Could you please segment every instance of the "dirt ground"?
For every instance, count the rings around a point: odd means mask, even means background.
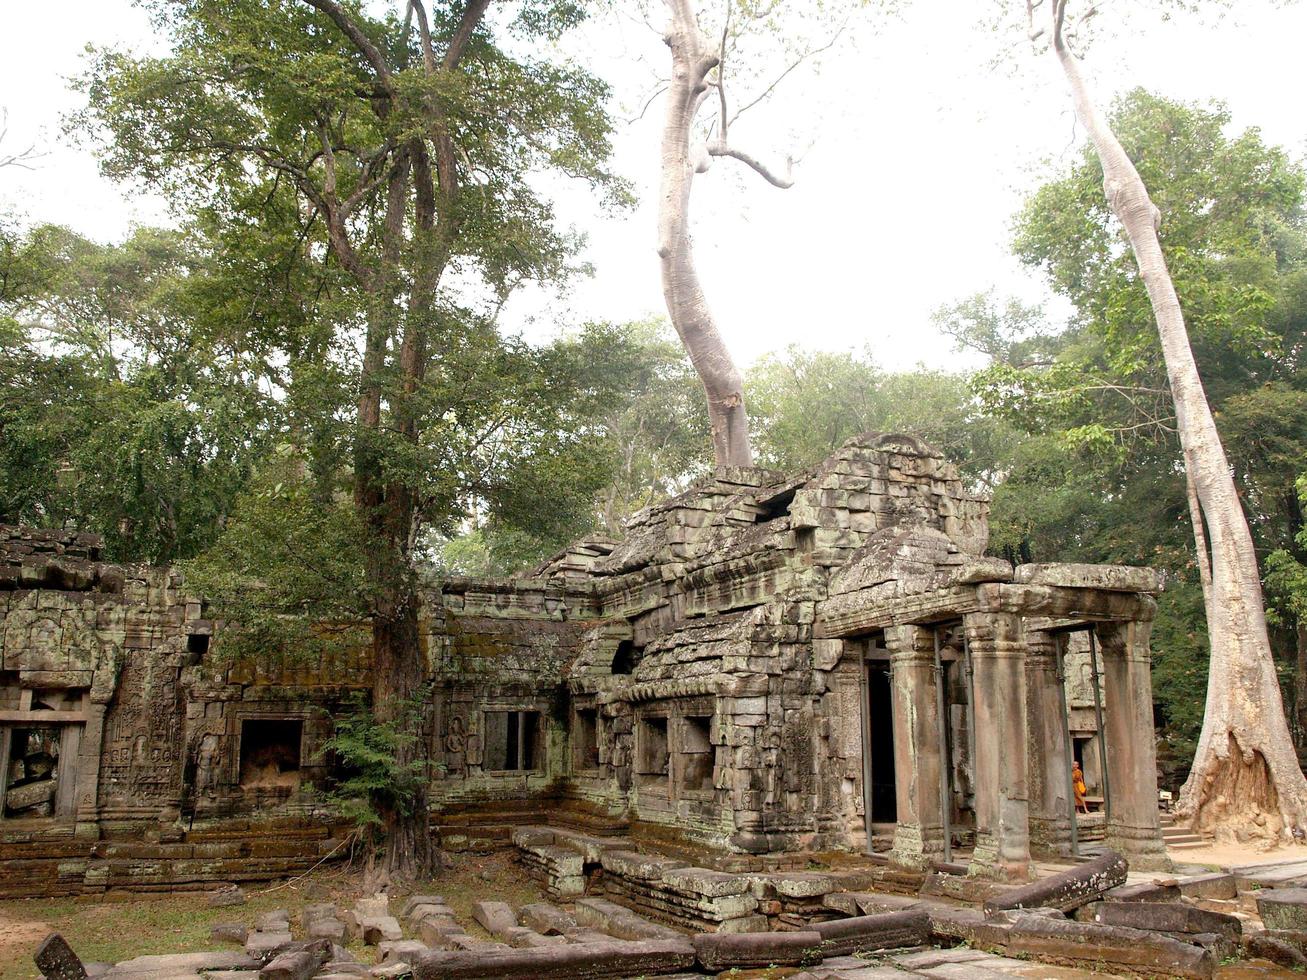
[[[1187,864],[1208,866],[1212,869],[1258,864],[1284,864],[1301,861],[1307,863],[1307,844],[1292,844],[1270,849],[1261,846],[1213,843],[1209,846],[1194,848],[1169,848],[1168,853],[1176,865]]]

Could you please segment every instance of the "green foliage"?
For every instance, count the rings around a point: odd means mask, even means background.
[[[355,697],[334,719],[333,735],[322,745],[323,756],[332,760],[337,776],[331,788],[323,794],[325,802],[343,819],[351,823],[362,840],[375,845],[383,825],[383,814],[397,812],[410,817],[413,801],[422,798],[419,791],[429,778],[425,754],[403,751],[421,742],[416,731],[426,691],[406,704],[396,720],[377,721],[363,697]]]
[[[269,426],[278,409],[258,384],[258,374],[241,365],[241,355],[214,336],[211,282],[221,275],[211,244],[200,235],[141,228],[120,246],[99,246],[61,227],[39,226],[25,232],[10,228],[0,235],[0,321],[7,325],[0,334],[0,481],[6,492],[0,505],[0,520],[49,525],[68,523],[103,534],[111,558],[162,562],[194,555],[212,542],[269,443]]]

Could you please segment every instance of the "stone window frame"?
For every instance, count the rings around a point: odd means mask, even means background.
[[[718,745],[712,738],[717,724],[719,704],[715,698],[705,697],[674,703],[675,727],[675,744],[670,751],[675,793],[678,798],[688,799],[711,800],[715,798],[716,790],[711,773],[715,771]],[[706,718],[708,722],[708,754],[711,758],[710,774],[706,785],[698,788],[686,786],[687,754],[681,747],[684,743],[685,733],[691,718],[701,719]]]
[[[571,724],[568,734],[570,757],[573,773],[580,775],[593,775],[601,772],[604,767],[600,750],[603,741],[604,729],[602,713],[595,697],[591,696],[574,699],[571,708]],[[578,718],[582,711],[594,715],[593,727],[594,743],[594,765],[582,765],[578,751],[579,747],[572,739],[579,729]]]
[[[480,740],[480,769],[483,776],[495,778],[520,779],[524,776],[536,776],[548,774],[550,766],[549,737],[549,704],[541,700],[529,698],[488,698],[473,709],[479,727],[476,733]],[[536,747],[537,767],[520,769],[492,769],[486,764],[491,749],[488,740],[489,726],[485,715],[495,713],[533,713],[537,716]]]
[[[227,729],[229,744],[229,756],[224,765],[230,787],[237,789],[241,786],[240,777],[244,723],[248,721],[297,721],[301,723],[299,757],[299,768],[302,772],[312,764],[309,751],[309,742],[313,708],[295,709],[273,708],[256,705],[240,705],[230,712]]]
[[[636,711],[634,721],[633,774],[640,791],[673,798],[675,755],[671,748],[674,710],[670,704],[653,704],[642,706]],[[666,773],[662,774],[641,771],[641,761],[644,751],[643,741],[646,723],[651,720],[662,720],[666,734],[668,763]]]
[[[17,692],[17,707],[0,709],[0,799],[0,823],[20,823],[30,820],[53,820],[57,823],[71,823],[76,821],[76,804],[84,777],[80,763],[80,747],[89,725],[90,687],[59,687],[39,688],[23,683],[23,671],[14,671],[11,684],[6,684],[4,689]],[[8,789],[8,768],[12,736],[15,731],[30,730],[36,728],[48,728],[58,730],[60,739],[53,813],[49,817],[4,817],[4,799]],[[45,694],[57,695],[70,703],[60,708],[37,707],[37,699]]]

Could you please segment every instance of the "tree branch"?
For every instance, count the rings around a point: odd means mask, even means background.
[[[302,1],[326,14],[337,26],[364,56],[378,76],[388,95],[392,94],[391,73],[380,51],[340,5],[332,0],[304,0]]]
[[[733,158],[745,164],[755,171],[769,183],[778,188],[787,189],[793,185],[792,172],[793,158],[787,159],[787,171],[784,177],[778,176],[765,165],[753,157],[741,151],[736,150],[719,141],[708,146],[708,153],[712,156],[721,156]]]

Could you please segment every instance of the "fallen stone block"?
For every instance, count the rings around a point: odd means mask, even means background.
[[[476,901],[473,906],[472,918],[492,935],[499,937],[508,930],[518,928],[519,924],[517,916],[509,904],[499,901]]]
[[[451,920],[447,922],[429,918],[419,922],[416,929],[418,938],[428,946],[439,949],[454,948],[447,943],[450,937],[461,935],[465,935],[463,928]]]
[[[417,894],[409,896],[405,900],[401,908],[401,917],[409,917],[418,906],[425,905],[446,906],[445,899],[441,896]]]
[[[339,918],[340,912],[337,906],[331,903],[312,903],[305,905],[301,911],[301,922],[306,925],[316,920]]]
[[[550,903],[541,902],[524,905],[519,912],[522,924],[543,935],[562,935],[578,927],[576,920],[564,910]]]
[[[1090,964],[1107,967],[1126,967],[1140,973],[1205,980],[1213,976],[1215,961],[1211,952],[1198,946],[1155,933],[1127,927],[1109,926],[1038,916],[1023,916],[1012,927],[1007,947],[1008,953],[1029,955],[1038,958]]]
[[[212,907],[240,906],[246,904],[246,897],[241,889],[234,885],[229,885],[214,892],[209,896],[208,905]]]
[[[1222,872],[1180,878],[1176,883],[1182,897],[1217,900],[1232,900],[1237,898],[1237,885],[1235,877],[1231,874]]]
[[[115,964],[110,975],[117,977],[125,977],[145,974],[166,975],[228,970],[257,971],[263,966],[262,961],[241,951],[225,950],[194,953],[144,955]]]
[[[282,952],[272,959],[259,973],[260,980],[307,980],[317,972],[326,959],[321,951],[316,952],[307,949]]]
[[[340,975],[364,976],[368,975],[368,968],[364,965],[351,960],[347,961],[334,959],[323,964],[322,971]]]
[[[246,942],[250,931],[243,923],[217,923],[210,928],[210,937],[213,942],[228,942],[243,946]]]
[[[518,926],[504,932],[498,937],[511,946],[517,948],[528,948],[566,943],[566,939],[561,936],[545,936],[525,926]]]
[[[565,933],[564,938],[571,943],[612,943],[613,937],[608,934],[594,929],[579,928]]]
[[[412,966],[407,962],[397,960],[373,967],[369,972],[371,976],[385,980],[394,980],[401,977],[407,977],[412,975]]]
[[[928,906],[926,910],[929,920],[932,941],[942,943],[966,943],[980,947],[993,948],[1005,946],[1011,936],[1011,924],[997,921],[978,910],[936,906]]]
[[[823,906],[850,916],[856,916],[891,911],[899,911],[921,906],[921,900],[914,897],[880,893],[852,892],[838,892],[824,895]]]
[[[345,941],[346,935],[346,927],[344,922],[335,918],[323,918],[310,921],[305,931],[309,939],[327,939],[337,943]]]
[[[931,934],[930,918],[923,908],[815,923],[811,929],[821,936],[821,952],[827,956],[851,955],[856,952],[919,945],[928,941]]]
[[[699,963],[708,971],[719,972],[735,968],[764,968],[770,966],[802,966],[820,962],[822,937],[819,933],[811,931],[795,932],[774,932],[751,934],[731,934],[711,933],[695,935],[691,938]]]
[[[412,924],[430,917],[454,918],[453,910],[446,904],[424,903],[412,907],[403,917]]]
[[[1300,931],[1307,930],[1307,889],[1299,888],[1265,889],[1257,895],[1257,909],[1267,930],[1291,930]]]
[[[1237,942],[1242,934],[1242,923],[1236,916],[1208,911],[1182,903],[1118,902],[1098,902],[1084,907],[1077,913],[1077,917],[1104,925],[1119,926],[1162,932],[1192,934],[1213,933]]]
[[[294,941],[290,931],[281,931],[267,932],[255,931],[248,934],[245,945],[246,953],[263,961],[269,960]]]
[[[400,939],[402,940],[387,940],[378,944],[378,950],[379,962],[383,964],[393,961],[402,961],[411,963],[416,956],[429,951],[429,947],[420,941]]]
[[[52,932],[42,942],[35,952],[33,958],[36,965],[46,980],[87,980],[88,974],[83,963],[60,933]]]
[[[575,904],[574,916],[579,925],[601,930],[617,938],[631,940],[680,938],[681,934],[670,928],[656,924],[617,904],[604,899],[587,898],[578,900]]]
[[[1175,878],[1122,885],[1104,892],[1104,900],[1114,902],[1145,902],[1152,903],[1180,901],[1183,895]]]
[[[985,901],[984,908],[986,912],[1008,909],[1046,907],[1069,911],[1096,899],[1106,891],[1124,883],[1128,864],[1120,854],[1110,850],[1094,860],[1022,886],[1009,889],[999,895]]]
[[[378,918],[390,915],[389,900],[385,893],[379,893],[375,895],[358,899],[355,904],[355,911],[360,918]]]
[[[416,980],[575,980],[579,977],[594,980],[664,974],[687,970],[694,966],[696,959],[694,947],[684,937],[676,940],[555,945],[540,948],[428,953],[413,964]]]
[[[1246,956],[1266,959],[1277,965],[1294,970],[1307,969],[1307,956],[1296,947],[1277,938],[1263,934],[1255,934],[1245,938],[1244,947]]]
[[[695,867],[663,869],[662,880],[664,884],[678,891],[708,898],[714,898],[746,894],[750,888],[749,876],[732,874]]]
[[[366,945],[376,945],[385,940],[397,940],[403,938],[402,929],[397,919],[387,915],[373,918],[364,918],[359,921],[359,930],[361,938]]]
[[[288,910],[278,909],[260,915],[256,921],[256,930],[263,932],[275,932],[288,931],[290,919]]]

